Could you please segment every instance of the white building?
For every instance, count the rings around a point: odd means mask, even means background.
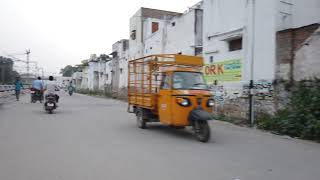
[[[142,8],[130,19],[130,31],[131,35],[130,42],[130,51],[129,55],[131,59],[154,54],[174,54],[197,55],[202,55],[203,22],[203,4],[202,1],[187,10],[186,12],[182,13],[172,12],[154,9]]]
[[[81,82],[80,89],[88,89],[88,72],[89,68],[88,64],[88,60],[84,60],[83,62],[82,60],[82,71],[81,75],[82,77]]]
[[[123,39],[113,44],[112,48],[112,52],[111,54],[113,55],[112,62],[112,83],[113,90],[116,90],[121,89],[127,87],[128,71],[129,48],[129,40],[125,39]]]
[[[227,87],[231,88],[235,86],[239,88],[241,82],[247,82],[251,79],[256,81],[263,80],[272,81],[276,79],[276,74],[288,68],[279,65],[278,60],[281,49],[278,42],[277,33],[282,30],[301,27],[320,22],[320,1],[318,0],[239,0],[204,0],[204,21],[203,44],[203,55],[207,65],[204,71],[207,76],[207,80],[211,85],[215,81]]]
[[[202,2],[201,2],[188,9],[185,13],[176,15],[170,19],[166,19],[158,20],[160,25],[158,30],[153,29],[152,23],[156,21],[154,18],[147,18],[144,23],[148,25],[145,28],[145,33],[146,37],[145,42],[144,56],[155,54],[173,54],[196,55],[201,55],[202,53],[203,22],[203,17]]]
[[[106,85],[107,78],[106,69],[106,62],[109,61],[108,57],[104,55],[102,55],[99,57],[98,57],[94,54],[92,54],[88,63],[88,88],[91,90],[104,90],[104,89]]]
[[[84,73],[80,72],[75,72],[74,74],[73,72],[72,78],[73,82],[73,86],[77,89],[81,89],[82,79],[83,78],[82,75]]]
[[[160,34],[163,29],[166,22],[171,20],[172,18],[176,16],[181,15],[181,13],[166,11],[147,8],[141,8],[140,10],[133,15],[130,19],[130,25],[129,56],[129,60],[130,60],[142,57],[145,55],[146,47],[146,40],[150,38],[150,36],[152,36],[157,32],[156,34]],[[152,43],[158,44],[157,43],[159,42],[154,41],[153,42],[149,42],[149,50],[152,45]],[[158,46],[156,47],[154,48],[158,48]],[[162,50],[157,50],[160,51]]]
[[[112,82],[112,66],[113,68],[112,60],[108,61],[105,63],[105,82],[106,86],[110,86]]]

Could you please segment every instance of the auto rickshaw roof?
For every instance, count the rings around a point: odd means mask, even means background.
[[[195,68],[185,67],[181,67],[177,66],[179,67],[163,67],[159,70],[162,72],[199,72],[201,71],[200,68]]]
[[[192,56],[176,54],[159,54],[157,55],[153,55],[144,57],[129,61],[129,63],[136,63],[141,64],[139,63],[146,64],[152,64],[160,66],[177,66],[196,67],[201,67],[204,65],[203,58],[199,56]]]

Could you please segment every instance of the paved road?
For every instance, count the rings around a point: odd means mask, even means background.
[[[245,180],[320,180],[320,144],[290,139],[269,134],[216,121],[211,124],[213,132],[211,142],[205,144],[196,141],[188,130],[173,130],[167,127],[156,124],[145,130],[137,129],[133,115],[126,113],[126,104],[122,102],[77,95],[70,97],[62,95],[61,104],[56,114],[51,115],[44,113],[41,105],[28,103],[29,98],[25,96],[20,102],[14,102],[4,105],[0,110],[0,180],[130,180],[232,180],[236,179]]]

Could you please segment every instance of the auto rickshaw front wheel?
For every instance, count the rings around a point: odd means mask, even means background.
[[[142,109],[138,109],[136,113],[137,123],[138,127],[142,129],[146,129],[146,122],[144,118],[143,117],[143,113]]]
[[[201,142],[208,142],[210,138],[210,129],[209,125],[207,121],[195,121],[193,125],[194,127],[193,126],[197,140]]]

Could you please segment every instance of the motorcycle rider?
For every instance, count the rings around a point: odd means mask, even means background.
[[[70,81],[70,82],[67,89],[68,89],[69,94],[71,95],[73,93],[74,89],[72,81]]]
[[[33,81],[32,85],[32,89],[37,92],[36,93],[36,94],[40,94],[40,98],[42,101],[43,97],[43,87],[44,89],[43,84],[43,80],[42,82],[41,77],[38,77],[37,79]]]
[[[59,100],[59,96],[55,93],[56,89],[58,89],[58,87],[55,82],[53,76],[49,76],[49,81],[45,84],[46,96],[48,96],[50,94],[54,94],[56,98],[56,99],[57,104]]]

